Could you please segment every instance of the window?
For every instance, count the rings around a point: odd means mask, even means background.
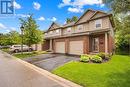
[[[82,30],[83,29],[83,25],[79,25],[78,28],[78,30]]]
[[[47,33],[44,34],[47,35]]]
[[[59,33],[60,31],[61,30],[56,30],[56,33]]]
[[[71,28],[67,28],[67,32],[71,32]]]
[[[102,20],[100,19],[98,20],[96,20],[95,23],[95,27],[97,28],[101,28],[102,26]]]
[[[54,32],[52,31],[48,32],[51,34]]]

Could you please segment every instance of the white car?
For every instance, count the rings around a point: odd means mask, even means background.
[[[13,45],[10,47],[10,51],[13,52],[17,53],[22,51],[22,46],[20,45]],[[23,45],[23,51],[33,51],[33,48],[26,45]]]

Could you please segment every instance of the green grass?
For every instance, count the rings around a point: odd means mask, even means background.
[[[18,53],[20,54],[13,54],[13,56],[14,56],[21,59],[24,58],[33,57],[31,56],[36,56],[38,54],[28,53],[22,53],[24,54]]]
[[[53,71],[53,73],[58,75],[62,77],[72,81],[81,85],[85,87],[130,87],[130,56],[116,55],[114,55],[110,61],[106,63],[98,64],[93,64],[77,62],[72,62],[65,64],[65,65],[58,68]]]
[[[5,52],[9,52],[9,49],[7,48],[3,48],[5,49],[0,49]]]
[[[26,53],[20,54],[22,53],[13,54],[13,56],[14,56],[21,59],[24,58],[26,58],[38,55],[48,53],[45,51],[34,51],[30,53]]]

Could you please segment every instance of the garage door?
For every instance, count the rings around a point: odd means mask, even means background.
[[[55,44],[56,48],[55,46],[56,51],[55,49],[56,53],[65,53],[65,42],[56,42],[56,46]]]
[[[83,41],[70,41],[70,42],[69,46],[70,45],[69,49],[70,47],[69,54],[74,54],[78,55],[83,54]]]

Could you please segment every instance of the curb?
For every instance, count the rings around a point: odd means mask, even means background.
[[[83,87],[79,85],[70,81],[56,75],[51,73],[50,72],[36,66],[27,62],[20,59],[15,58],[17,57],[12,56],[9,54],[5,52],[1,51],[2,52],[12,57],[13,58],[14,58],[19,62],[24,65],[34,70],[40,74],[43,75],[48,78],[56,82],[64,87]]]

